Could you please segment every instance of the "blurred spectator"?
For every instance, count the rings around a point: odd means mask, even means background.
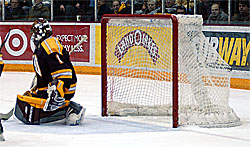
[[[20,0],[20,5],[21,7],[26,6],[31,7],[32,5],[32,0],[22,0],[21,2]]]
[[[134,12],[138,11],[139,10],[146,9],[146,3],[145,5],[144,0],[134,0]]]
[[[36,20],[38,18],[44,18],[49,19],[50,17],[50,9],[42,3],[44,1],[42,0],[35,0],[35,2],[34,7],[33,5],[29,12],[29,20]]]
[[[165,13],[176,14],[176,8],[179,6],[176,4],[176,0],[166,0],[165,5]],[[161,9],[156,13],[162,13],[162,9]]]
[[[76,5],[75,3],[74,8],[76,13],[75,14],[77,21],[81,21],[82,17],[84,13],[82,6],[83,5],[79,3],[81,2],[76,2]]]
[[[112,4],[112,9],[114,13],[114,14],[118,14],[119,12],[120,6],[122,9],[120,2],[121,1],[115,0],[114,0]]]
[[[185,5],[187,14],[189,14],[193,15],[194,13],[194,0],[187,0],[186,7]]]
[[[200,0],[197,6],[197,14],[198,14],[202,15],[203,19],[204,23],[206,19],[207,20],[209,16],[211,5],[210,1],[208,0]]]
[[[148,0],[134,0],[134,13],[139,10],[145,11],[145,10],[147,6],[146,7],[147,1]]]
[[[186,10],[185,9],[185,14],[194,14],[194,0],[176,0],[177,7],[176,5],[175,7],[177,8],[179,6],[184,6]],[[209,12],[209,8],[211,7],[208,7],[208,14]],[[181,12],[183,10],[182,8]],[[177,9],[176,10],[177,12]]]
[[[89,6],[89,7],[93,7],[94,9],[95,4],[95,0],[88,0],[90,1]]]
[[[223,24],[227,23],[228,19],[228,15],[224,12],[222,10],[220,6],[221,5],[217,3],[213,3],[211,7],[211,13],[208,18],[207,23],[210,24]]]
[[[147,3],[147,8],[145,10],[143,9],[136,11],[135,14],[153,14],[157,13],[160,9],[161,8],[156,6],[159,6],[157,4],[157,0],[148,0]]]
[[[21,1],[20,2],[20,6],[24,11],[27,16],[29,13],[30,8],[31,10],[32,4],[32,0],[23,0]]]
[[[119,0],[114,0],[112,4],[112,10],[114,14],[130,14],[131,12],[129,11],[131,11],[129,7],[124,3],[121,4]]]
[[[176,13],[176,9],[177,7],[176,0],[166,0],[165,9],[166,7],[165,13],[177,14]]]
[[[88,8],[85,9],[86,12],[84,17],[82,17],[82,21],[94,21],[94,16],[95,10],[94,12],[95,8],[95,0],[89,0],[88,3],[89,1]]]
[[[234,17],[233,18],[234,21],[239,21],[248,22],[249,24],[250,20],[250,15],[249,10],[250,12],[249,5],[250,1],[248,0],[240,0],[239,3],[239,9],[238,7],[239,11],[239,14]]]
[[[106,14],[112,14],[113,13],[111,9],[107,6],[106,1],[107,0],[98,0],[98,3],[97,8],[98,6],[97,20],[100,21],[103,15]]]
[[[54,21],[65,21],[66,10],[64,5],[63,4],[57,5],[55,2],[54,7]]]
[[[180,5],[181,6],[177,6],[176,12],[177,10],[177,16],[178,14],[182,15],[186,14],[186,8],[184,6]]]
[[[54,3],[54,20],[59,21],[77,21],[77,15],[80,15],[81,17],[82,13],[80,12],[82,12],[81,5],[80,6],[81,1],[79,0],[69,0],[63,1],[59,0],[55,0]]]
[[[179,6],[186,6],[187,4],[187,0],[176,0],[176,4]]]
[[[157,2],[159,1],[155,0],[148,0],[147,3],[146,15],[147,14],[153,14],[157,13],[160,9],[160,7],[158,7],[158,3]]]
[[[2,20],[2,1],[0,1],[0,20]]]
[[[7,7],[5,11],[5,19],[8,20],[21,20],[25,18],[26,18],[26,16],[24,10],[20,7],[19,2],[19,0],[10,0],[10,6]]]

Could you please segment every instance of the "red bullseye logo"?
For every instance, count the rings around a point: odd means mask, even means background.
[[[6,50],[10,55],[15,56],[20,56],[26,51],[27,47],[27,38],[24,32],[18,29],[14,29],[10,31],[10,35],[6,42],[5,46]]]
[[[10,45],[9,43],[10,48],[14,51],[19,51],[23,45],[23,41],[22,37],[18,34],[16,34],[12,35],[9,39],[9,41]]]

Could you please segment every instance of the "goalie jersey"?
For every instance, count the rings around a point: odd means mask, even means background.
[[[43,98],[47,98],[48,96],[47,92],[48,86],[49,83],[54,79],[62,80],[64,83],[64,96],[66,100],[69,100],[74,96],[75,92],[77,79],[76,76],[75,71],[72,64],[70,60],[69,54],[59,41],[57,38],[51,36],[51,37],[45,39],[38,47],[35,51],[33,55],[33,62],[34,70],[36,71],[37,81],[37,92],[36,90],[37,97]]]

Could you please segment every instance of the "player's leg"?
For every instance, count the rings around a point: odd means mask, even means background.
[[[1,118],[0,121],[0,141],[5,141],[3,134],[3,127],[1,122]]]

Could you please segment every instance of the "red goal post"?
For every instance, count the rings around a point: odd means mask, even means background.
[[[106,25],[110,18],[118,18],[123,19],[127,17],[134,17],[144,19],[155,19],[153,18],[162,19],[171,19],[173,24],[173,41],[172,39],[173,45],[173,111],[173,126],[175,129],[178,125],[178,22],[176,16],[172,15],[125,15],[121,14],[115,15],[106,14],[102,17],[101,24],[101,55],[102,53],[101,59],[102,69],[101,67],[102,77],[102,116],[108,116],[107,111],[107,89],[105,88],[107,84],[107,73],[106,54],[106,30],[107,26]]]
[[[230,87],[230,68],[221,58],[216,51],[211,49],[211,47],[202,33],[202,16],[196,16],[158,15],[106,14],[102,17],[101,24],[101,44],[102,98],[102,116],[115,115],[123,116],[132,115],[171,115],[174,129],[180,125],[188,125],[192,124],[207,127],[223,127],[240,125],[240,120],[228,104],[228,95]]]

